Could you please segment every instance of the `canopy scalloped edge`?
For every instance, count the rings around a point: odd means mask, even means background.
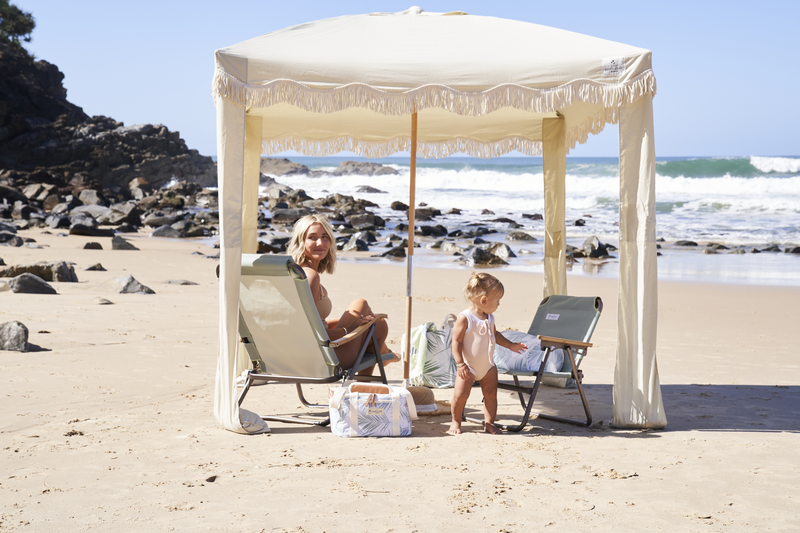
[[[361,83],[352,83],[332,88],[315,88],[289,79],[279,79],[259,84],[245,83],[217,67],[212,81],[212,95],[222,97],[246,107],[263,108],[282,103],[289,104],[309,112],[331,113],[355,107],[364,108],[383,115],[408,115],[427,108],[440,108],[463,116],[481,116],[506,107],[537,113],[551,113],[569,106],[579,101],[614,109],[634,102],[646,94],[656,95],[656,80],[652,69],[646,70],[627,82],[610,84],[588,79],[577,79],[556,87],[544,89],[531,88],[512,83],[502,84],[485,91],[475,92],[462,92],[444,85],[430,84],[401,92],[390,92]]]
[[[307,156],[316,157],[331,155],[344,151],[352,152],[367,158],[383,158],[401,151],[410,151],[411,143],[410,137],[403,136],[384,141],[363,141],[346,135],[324,140],[308,140],[291,134],[271,139],[262,139],[261,155],[270,155],[291,150]],[[439,159],[460,153],[479,158],[491,158],[515,151],[531,156],[542,156],[542,143],[519,137],[509,137],[493,142],[488,143],[462,137],[457,137],[446,141],[436,142],[418,141],[417,150],[418,156],[425,159]],[[607,123],[618,123],[618,114],[616,109],[605,109],[599,114],[588,117],[586,121],[567,132],[566,144],[568,153],[576,144],[585,142],[590,134],[599,134]]]

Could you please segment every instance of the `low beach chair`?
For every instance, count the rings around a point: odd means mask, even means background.
[[[585,421],[565,418],[543,413],[535,413],[537,417],[567,423],[589,427],[592,422],[592,417],[582,384],[583,372],[578,368],[591,345],[590,340],[603,308],[602,300],[598,297],[574,297],[559,295],[553,295],[542,300],[529,329],[528,334],[538,336],[545,353],[538,371],[508,371],[498,377],[509,375],[513,378],[513,383],[499,381],[498,389],[516,391],[525,414],[519,425],[494,424],[498,427],[513,432],[521,431],[528,422],[539,387],[544,378],[574,378],[583,405],[586,417]],[[564,363],[560,372],[545,372],[545,367],[551,352],[556,349],[563,349],[565,353]],[[520,378],[536,378],[529,387],[520,383]],[[473,422],[483,423],[483,421],[464,417]],[[526,402],[525,395],[530,396]]]
[[[331,340],[318,313],[303,269],[288,256],[243,254],[242,259],[239,311],[239,333],[252,365],[244,377],[243,388],[238,400],[240,406],[252,385],[270,382],[295,383],[301,403],[308,407],[328,410],[328,404],[310,404],[304,396],[301,384],[328,384],[350,380],[387,382],[382,362],[393,357],[391,353],[376,357],[380,352],[375,332],[374,320],[361,326],[339,339]],[[366,330],[367,335],[353,367],[347,370],[342,369],[333,348],[358,339]],[[324,426],[329,423],[329,417],[324,420],[294,417],[263,416],[264,419]],[[357,372],[377,364],[381,376],[355,376]],[[374,353],[365,353],[371,342]],[[376,320],[387,316],[377,315]]]

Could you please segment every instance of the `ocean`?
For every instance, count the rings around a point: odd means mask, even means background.
[[[800,156],[777,157],[745,157],[713,158],[670,157],[657,159],[657,237],[665,239],[659,263],[659,279],[788,285],[800,285],[800,255],[770,252],[751,254],[753,248],[800,246]],[[525,230],[538,237],[543,237],[543,222],[523,218],[523,214],[544,213],[542,158],[508,157],[484,160],[467,157],[455,157],[439,160],[418,160],[416,200],[445,213],[455,206],[462,214],[436,217],[432,223],[454,228],[475,222],[505,230],[508,224],[489,222],[498,217],[509,218],[523,225]],[[618,158],[569,157],[567,161],[566,194],[567,244],[580,247],[589,236],[596,236],[604,243],[618,244],[619,189]],[[386,234],[399,219],[389,206],[395,200],[409,203],[409,158],[393,157],[371,160],[398,169],[397,176],[346,176],[336,177],[280,176],[277,180],[317,198],[335,192],[365,198],[381,206],[373,211],[388,220]],[[523,247],[535,252],[502,268],[541,271],[541,238],[538,245],[510,244],[513,249]],[[289,158],[312,169],[333,171],[344,160],[367,161],[358,157]],[[615,262],[573,265],[572,274],[614,276],[618,275]],[[669,246],[677,240],[720,243],[730,249],[715,255],[699,254],[699,247],[691,250]],[[416,253],[429,266],[452,266],[453,259],[435,251]],[[369,184],[384,193],[357,193],[358,187]],[[730,254],[737,248],[744,249],[748,254]],[[573,225],[578,218],[586,223],[582,226]],[[493,237],[502,241],[502,232]],[[488,209],[493,215],[481,214]]]

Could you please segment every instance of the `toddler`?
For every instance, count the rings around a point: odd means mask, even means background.
[[[497,408],[497,394],[498,374],[493,360],[494,348],[496,343],[520,354],[528,348],[524,343],[512,343],[495,330],[494,318],[492,314],[498,307],[504,292],[503,284],[492,275],[484,273],[473,273],[464,290],[464,295],[470,303],[470,307],[459,314],[453,328],[452,345],[452,353],[458,368],[451,410],[452,420],[448,434],[460,434],[463,410],[475,380],[479,380],[484,398],[484,431],[495,435],[499,432],[494,424]]]

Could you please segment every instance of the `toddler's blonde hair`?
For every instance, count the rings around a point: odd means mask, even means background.
[[[501,282],[495,277],[487,273],[483,273],[473,272],[463,292],[465,298],[471,302],[485,295],[489,295],[497,291],[502,295],[504,294],[504,288]]]

